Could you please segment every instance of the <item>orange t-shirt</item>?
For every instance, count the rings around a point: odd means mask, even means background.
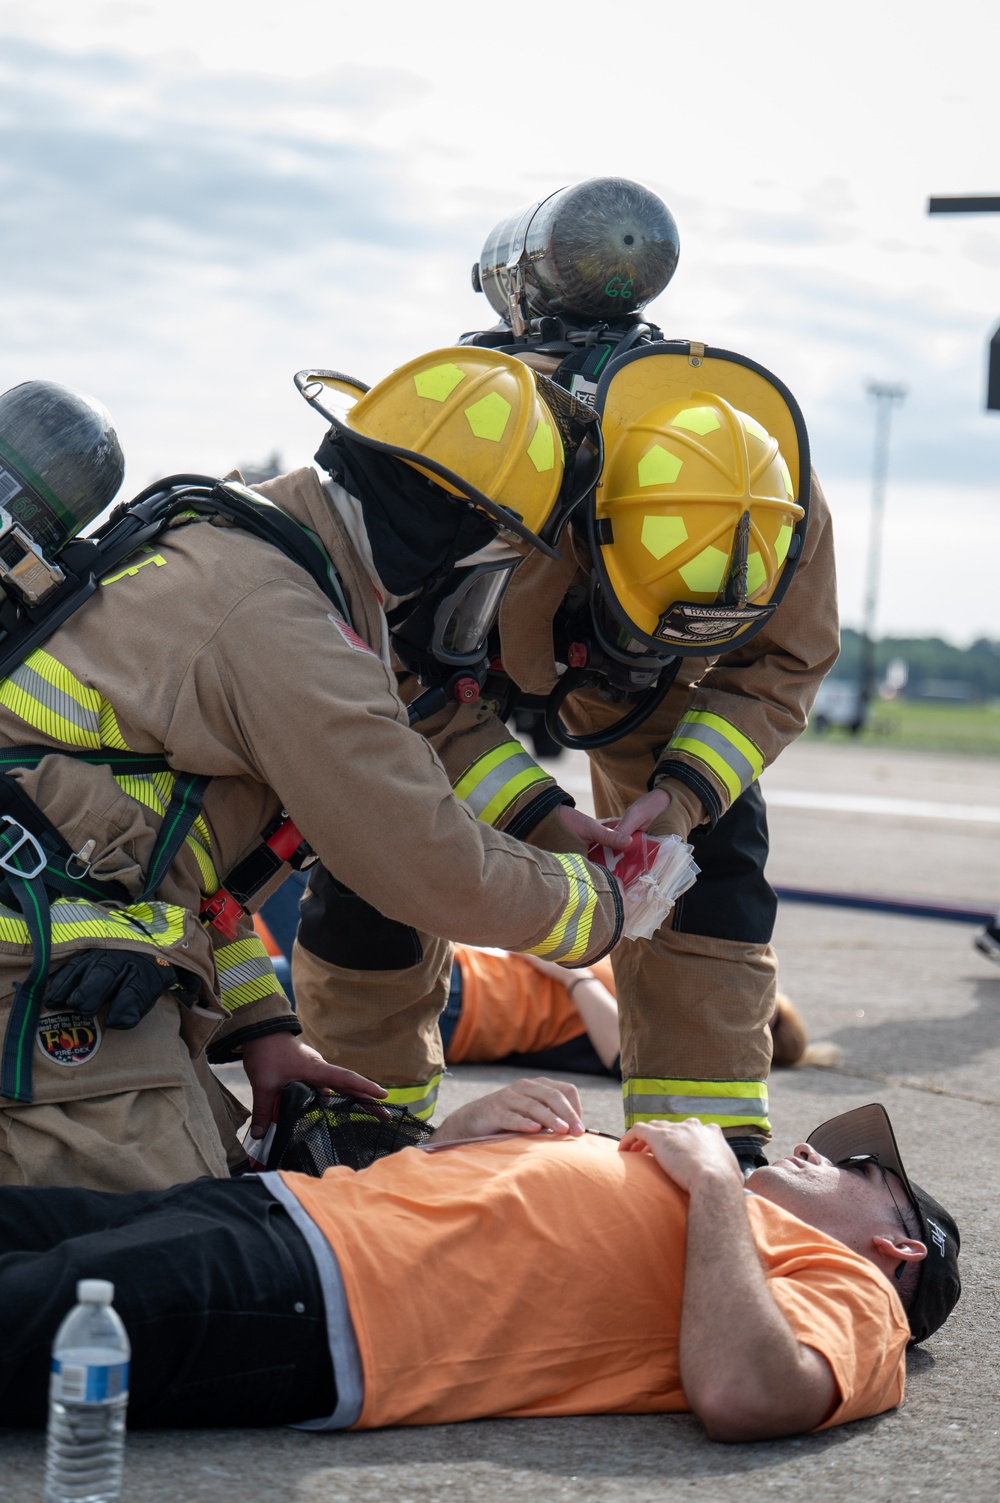
[[[358,1427],[451,1422],[489,1416],[546,1416],[606,1412],[670,1412],[689,1408],[680,1381],[678,1352],[688,1199],[647,1155],[619,1153],[616,1142],[592,1134],[576,1139],[544,1136],[468,1143],[428,1153],[411,1147],[360,1172],[334,1167],[319,1180],[287,1172],[281,1177],[328,1240],[338,1259],[361,1356],[365,1391]],[[747,1199],[751,1224],[772,1294],[800,1340],[819,1350],[833,1369],[842,1398],[828,1425],[880,1412],[900,1402],[908,1327],[897,1295],[873,1265],[758,1196]]]
[[[447,1063],[495,1061],[513,1053],[531,1053],[554,1048],[586,1032],[582,1021],[563,983],[536,970],[527,959],[516,953],[481,950],[459,945],[454,952],[462,974],[462,1009],[446,1052]],[[614,995],[614,982],[609,959],[590,967]],[[572,982],[574,972],[566,971],[567,982]]]

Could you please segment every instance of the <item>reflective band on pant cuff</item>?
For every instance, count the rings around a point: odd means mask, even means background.
[[[388,1087],[386,1101],[406,1108],[411,1115],[423,1121],[429,1120],[435,1109],[443,1072],[437,1072],[427,1084],[404,1087]]]
[[[769,1133],[767,1086],[764,1082],[671,1080],[652,1078],[629,1078],[622,1084],[626,1124],[630,1126],[638,1122],[656,1120],[679,1121],[692,1117],[724,1127],[750,1126]]]

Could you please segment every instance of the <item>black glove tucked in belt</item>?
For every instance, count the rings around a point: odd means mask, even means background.
[[[187,972],[178,970],[165,960],[123,950],[95,950],[76,953],[54,975],[46,995],[46,1004],[94,1016],[103,1005],[108,1004],[104,1019],[109,1028],[123,1030],[135,1027],[146,1015],[164,992],[176,988],[182,993],[180,1000],[194,1000],[198,985],[197,978]]]

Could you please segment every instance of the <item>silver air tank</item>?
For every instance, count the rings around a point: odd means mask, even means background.
[[[65,386],[32,380],[0,395],[0,596],[9,588],[28,605],[38,604],[64,577],[55,559],[61,548],[110,503],[120,486],[124,471],[123,455],[108,411],[98,402]]]
[[[658,196],[640,184],[621,178],[594,178],[562,189],[506,218],[491,231],[473,273],[473,286],[484,292],[495,311],[514,324],[539,316],[562,315],[589,322],[614,322],[641,309],[667,285],[675,270],[679,253],[678,228],[668,208]]]

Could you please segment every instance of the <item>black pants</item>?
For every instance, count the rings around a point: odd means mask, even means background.
[[[78,1189],[0,1188],[0,1426],[40,1426],[45,1424],[50,1350],[57,1327],[74,1302],[77,1279],[107,1278],[115,1284],[115,1305],[132,1343],[128,1424],[134,1427],[275,1425],[330,1415],[336,1402],[321,1288],[307,1245],[286,1211],[250,1176],[232,1181],[204,1179],[169,1190],[118,1195]]]

